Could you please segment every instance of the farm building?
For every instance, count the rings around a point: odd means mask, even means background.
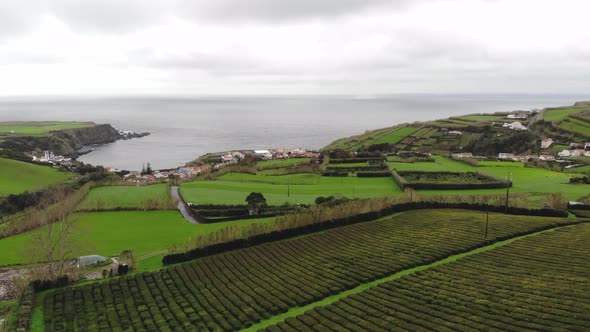
[[[75,260],[73,265],[78,268],[93,265],[98,263],[105,262],[109,259],[107,258],[102,256],[96,255],[89,255],[87,256],[81,256],[79,257]]]

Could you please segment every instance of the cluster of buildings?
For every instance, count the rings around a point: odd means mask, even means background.
[[[320,153],[316,151],[300,149],[275,148],[268,150],[254,150],[254,154],[259,157],[265,160],[279,159],[298,158],[310,158],[319,157]]]
[[[502,128],[513,130],[528,130],[528,128],[520,122],[516,121],[510,123],[506,122],[493,122],[492,126]]]
[[[209,170],[213,169],[217,170],[230,165],[236,164],[248,156],[253,156],[263,160],[294,158],[310,158],[319,157],[319,152],[308,150],[296,149],[274,148],[276,149],[265,150],[243,151],[232,151],[215,154],[215,159],[219,158],[218,161],[198,166],[191,167],[187,166],[169,170],[158,170],[154,171],[149,174],[143,174],[138,171],[133,171],[123,176],[126,181],[142,184],[152,183],[166,181],[170,179],[189,179],[199,175]],[[111,168],[106,169],[111,172],[119,172],[119,170]]]
[[[125,175],[123,177],[125,181],[141,184],[153,183],[165,181],[172,179],[189,179],[211,169],[212,165],[206,164],[205,165],[190,167],[180,167],[176,169],[166,170],[156,170],[148,174],[143,174],[139,171],[132,171]],[[119,170],[111,168],[105,168],[110,172],[118,172]]]
[[[71,158],[67,158],[61,155],[57,155],[52,152],[53,151],[46,150],[44,151],[43,151],[41,155],[33,155],[32,157],[32,161],[37,162],[50,163],[56,165],[67,164],[71,162]]]

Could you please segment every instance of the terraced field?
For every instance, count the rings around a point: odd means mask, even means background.
[[[424,210],[406,212],[391,218],[343,227],[312,235],[224,253],[167,268],[155,273],[142,273],[104,282],[59,289],[46,293],[34,317],[34,326],[45,326],[45,331],[152,330],[167,331],[186,330],[239,330],[260,321],[341,292],[378,278],[445,258],[455,253],[468,251],[484,244],[485,214],[458,210]],[[493,241],[540,229],[570,223],[573,219],[541,218],[490,214],[489,240]]]
[[[318,307],[266,329],[266,331],[347,331],[351,329],[355,331],[422,330],[446,330],[561,331],[586,331],[590,320],[590,265],[587,261],[590,251],[590,225],[585,224],[546,233],[520,240],[493,250],[465,257],[455,262],[435,267],[390,281],[357,294],[346,297],[330,305]]]

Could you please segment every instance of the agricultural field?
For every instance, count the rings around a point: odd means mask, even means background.
[[[0,122],[0,136],[9,134],[10,135],[42,135],[47,134],[52,131],[90,127],[96,126],[91,122]]]
[[[508,119],[507,119],[505,115],[480,115],[474,114],[476,115],[468,115],[455,118],[466,121],[485,122],[500,122],[510,120]]]
[[[246,196],[252,192],[261,192],[265,197],[269,205],[280,205],[287,202],[291,204],[312,204],[318,196],[343,196],[351,198],[363,198],[391,196],[402,192],[391,178],[326,177],[322,177],[317,174],[299,174],[280,176],[269,176],[234,173],[225,175],[214,181],[200,181],[188,183],[181,185],[181,192],[186,201],[195,204],[244,204]]]
[[[391,168],[402,171],[421,171],[436,172],[441,171],[464,172],[479,172],[497,177],[504,180],[510,174],[513,185],[510,190],[511,193],[526,193],[534,195],[538,194],[562,192],[565,198],[569,200],[576,200],[588,193],[588,189],[586,185],[568,184],[570,177],[579,175],[555,172],[539,168],[525,168],[523,163],[517,162],[481,162],[479,166],[472,166],[462,162],[451,160],[447,158],[439,156],[434,156],[435,162],[423,162],[409,163],[389,162],[387,163]],[[420,190],[419,193],[430,194],[462,194],[466,195],[477,194],[498,194],[506,191],[503,189],[472,189],[468,190]]]
[[[561,121],[567,118],[571,115],[572,115],[583,112],[586,108],[559,108],[561,109],[556,109],[546,110],[543,115],[543,118],[547,121],[556,122]]]
[[[582,135],[590,137],[590,122],[588,122],[580,120],[573,118],[570,117],[565,119],[559,123],[559,127],[568,131],[574,132]]]
[[[418,130],[416,129],[418,128],[410,127],[404,127],[396,130],[385,135],[380,137],[372,142],[370,143],[373,144],[377,144],[386,143],[393,144],[397,143],[407,136],[411,135]]]
[[[280,241],[206,257],[160,270],[154,273],[143,273],[101,282],[52,290],[43,294],[33,317],[33,326],[45,327],[45,331],[152,330],[239,330],[297,307],[318,301],[371,281],[417,266],[437,261],[456,253],[469,251],[485,243],[485,213],[457,210],[423,210],[405,212],[389,218],[337,228],[303,237]],[[489,241],[568,223],[573,219],[547,218],[490,214]]]
[[[413,134],[419,129],[415,127],[396,127],[392,128],[386,128],[369,131],[364,134],[347,138],[339,139],[331,144],[326,148],[336,148],[357,149],[361,147],[371,145],[371,144],[386,143],[394,144],[400,142],[406,137]]]
[[[247,226],[259,222],[264,222],[271,219],[254,219],[213,224],[190,224],[176,211],[127,211],[117,212],[74,213],[70,218],[77,218],[73,236],[75,240],[73,257],[82,255],[97,254],[104,256],[116,255],[127,249],[133,250],[136,256],[140,256],[165,251],[174,246],[181,245],[194,236],[206,234],[231,225],[236,224]],[[35,259],[31,249],[35,233],[45,231],[41,229],[5,238],[0,240],[0,266],[20,264],[34,263]]]
[[[171,202],[168,184],[156,184],[145,186],[105,186],[92,189],[88,195],[78,207],[78,211],[94,211],[123,209],[159,209],[163,210],[177,208]]]
[[[555,330],[582,331],[587,329],[590,318],[590,305],[586,298],[590,292],[590,266],[587,261],[590,250],[590,225],[585,224],[550,232],[519,240],[492,250],[464,257],[454,262],[441,265],[408,275],[341,299],[327,306],[320,306],[273,326],[265,331],[297,330],[312,331],[337,331],[346,329],[380,331],[395,329],[404,330],[502,330],[506,331],[529,330]]]
[[[261,169],[268,168],[284,168],[297,165],[303,164],[307,164],[312,160],[309,158],[289,158],[287,159],[278,159],[261,161],[256,163],[257,168]]]
[[[62,172],[52,167],[36,165],[24,162],[17,161],[9,159],[0,158],[0,197],[6,196],[10,194],[18,194],[27,191],[36,191],[50,185],[66,181],[73,176],[71,173]]]

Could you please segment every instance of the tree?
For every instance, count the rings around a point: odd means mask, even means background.
[[[266,206],[266,200],[262,193],[258,192],[251,192],[247,197],[245,201],[248,203],[251,213],[252,214],[258,214],[261,207]]]
[[[31,217],[38,218],[37,223],[42,229],[32,233],[31,245],[30,249],[32,250],[36,260],[48,263],[47,270],[49,280],[56,280],[62,277],[66,274],[68,266],[68,259],[72,257],[76,246],[74,232],[77,219],[70,215],[73,210],[70,204],[51,204],[51,202],[58,201],[69,203],[67,195],[65,191],[56,190],[51,197],[45,197],[40,210]]]

